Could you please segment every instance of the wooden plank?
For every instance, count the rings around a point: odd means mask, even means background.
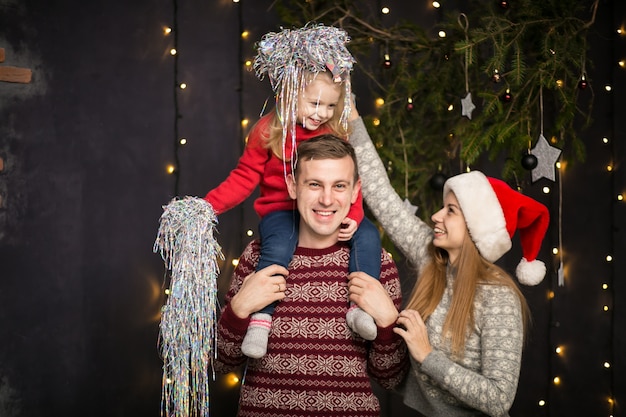
[[[30,69],[7,66],[0,66],[0,81],[3,81],[17,83],[30,83],[32,76],[32,72]]]
[[[0,48],[0,62],[4,62],[5,58],[5,50],[4,48]]]

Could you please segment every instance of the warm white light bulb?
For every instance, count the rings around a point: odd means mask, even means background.
[[[438,36],[441,38],[445,38],[446,36],[446,32],[442,30],[438,32]]]
[[[434,8],[440,8],[441,6],[441,4],[437,1],[433,1],[432,4]]]
[[[385,14],[389,14],[390,12],[390,11],[389,7],[383,7],[381,10],[382,13]]]
[[[551,191],[549,187],[548,186],[544,186],[542,189],[543,193],[545,194],[549,194]]]
[[[248,237],[249,237],[253,236],[253,232],[250,228],[246,233]]]

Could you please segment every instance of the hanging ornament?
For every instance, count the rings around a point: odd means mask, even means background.
[[[531,170],[537,167],[538,161],[536,156],[530,153],[526,153],[522,158],[521,163],[522,167],[527,170]]]
[[[476,107],[472,101],[472,97],[469,88],[469,83],[468,68],[471,61],[471,57],[470,56],[471,50],[468,46],[465,51],[465,60],[464,64],[465,76],[466,96],[461,100],[462,108],[462,116],[464,116],[471,120],[472,118],[472,112]],[[466,43],[469,45],[469,41],[468,32],[469,23],[467,17],[464,13],[461,13],[458,18],[458,22],[465,32]],[[461,21],[463,18],[464,22]]]
[[[581,90],[587,89],[588,83],[586,79],[586,75],[583,73],[578,83],[578,88]]]
[[[499,6],[503,9],[507,10],[510,6],[509,2],[505,0],[502,0],[498,1]]]
[[[532,182],[534,182],[543,177],[555,181],[555,164],[561,154],[561,150],[550,146],[543,134],[543,116],[544,112],[543,95],[543,88],[540,87],[539,92],[540,114],[540,125],[541,133],[537,142],[532,150],[530,150],[530,154],[537,157],[537,165],[531,170]]]
[[[407,100],[406,109],[407,111],[411,111],[415,108],[414,107],[413,101],[411,97],[410,96]]]
[[[513,97],[510,91],[511,90],[507,88],[504,94],[501,95],[500,100],[504,103],[509,103],[512,99]]]
[[[499,69],[494,69],[493,74],[491,78],[494,83],[499,83],[501,80],[501,75],[498,70]]]
[[[438,172],[432,176],[429,181],[429,184],[432,189],[438,191],[442,191],[447,178],[442,172]]]
[[[531,149],[531,154],[537,156],[538,163],[536,167],[531,171],[532,175],[532,182],[534,182],[541,178],[546,178],[555,181],[555,164],[559,158],[561,153],[560,149],[550,146],[546,139],[542,134],[532,150]]]
[[[392,63],[390,57],[390,56],[387,52],[384,56],[383,68],[388,69],[392,67]]]
[[[403,202],[404,205],[408,211],[412,214],[416,214],[417,211],[419,207],[415,205],[412,204],[408,198],[405,198]]]
[[[468,92],[465,98],[462,99],[462,116],[466,116],[467,118],[471,120],[472,116],[472,111],[476,108],[473,102],[472,101],[471,93]]]

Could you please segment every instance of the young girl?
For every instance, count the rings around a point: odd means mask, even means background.
[[[402,388],[405,404],[430,417],[467,416],[506,416],[514,401],[520,372],[523,342],[528,316],[528,308],[523,295],[511,277],[494,263],[511,248],[513,235],[517,233],[521,242],[523,257],[516,270],[517,279],[523,284],[536,285],[544,278],[546,266],[536,258],[549,223],[549,213],[544,205],[516,191],[503,182],[475,171],[454,176],[447,180],[444,186],[443,208],[431,216],[433,228],[410,212],[390,184],[384,167],[362,123],[353,122],[354,131],[350,138],[356,153],[366,202],[396,245],[418,269],[418,280],[405,310],[398,314],[378,282],[358,272],[351,275],[349,287],[350,299],[374,316],[377,323],[384,325],[395,316],[398,327],[393,330],[405,339],[410,354],[411,370]]]
[[[276,97],[276,107],[271,113],[261,118],[251,129],[244,152],[237,166],[223,182],[204,197],[219,215],[244,201],[259,184],[260,195],[253,205],[261,220],[259,226],[261,250],[257,271],[275,263],[287,268],[297,244],[298,220],[294,203],[287,193],[286,178],[291,172],[297,157],[296,151],[298,143],[324,133],[330,133],[347,139],[351,89],[349,76],[354,60],[345,45],[349,39],[343,30],[321,25],[312,25],[298,29],[266,34],[257,46],[258,52],[253,65],[260,80],[267,74]],[[340,235],[340,240],[350,241],[351,247],[350,271],[363,271],[374,277],[379,278],[381,244],[377,228],[364,217],[361,195],[352,207]],[[242,344],[242,352],[248,357],[259,358],[265,355],[274,305],[252,315],[246,336]],[[378,332],[372,317],[353,305],[348,311],[346,318],[349,326],[364,339],[373,340]]]

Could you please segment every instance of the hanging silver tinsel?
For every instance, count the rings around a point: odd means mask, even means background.
[[[218,259],[223,259],[221,248],[214,237],[216,231],[217,217],[211,205],[203,199],[195,197],[173,198],[164,209],[153,249],[155,253],[160,253],[171,276],[168,297],[161,313],[159,347],[163,362],[162,401],[162,416],[168,417],[209,416],[209,368],[212,355],[215,351],[215,331],[217,300],[217,278],[219,274]]]

